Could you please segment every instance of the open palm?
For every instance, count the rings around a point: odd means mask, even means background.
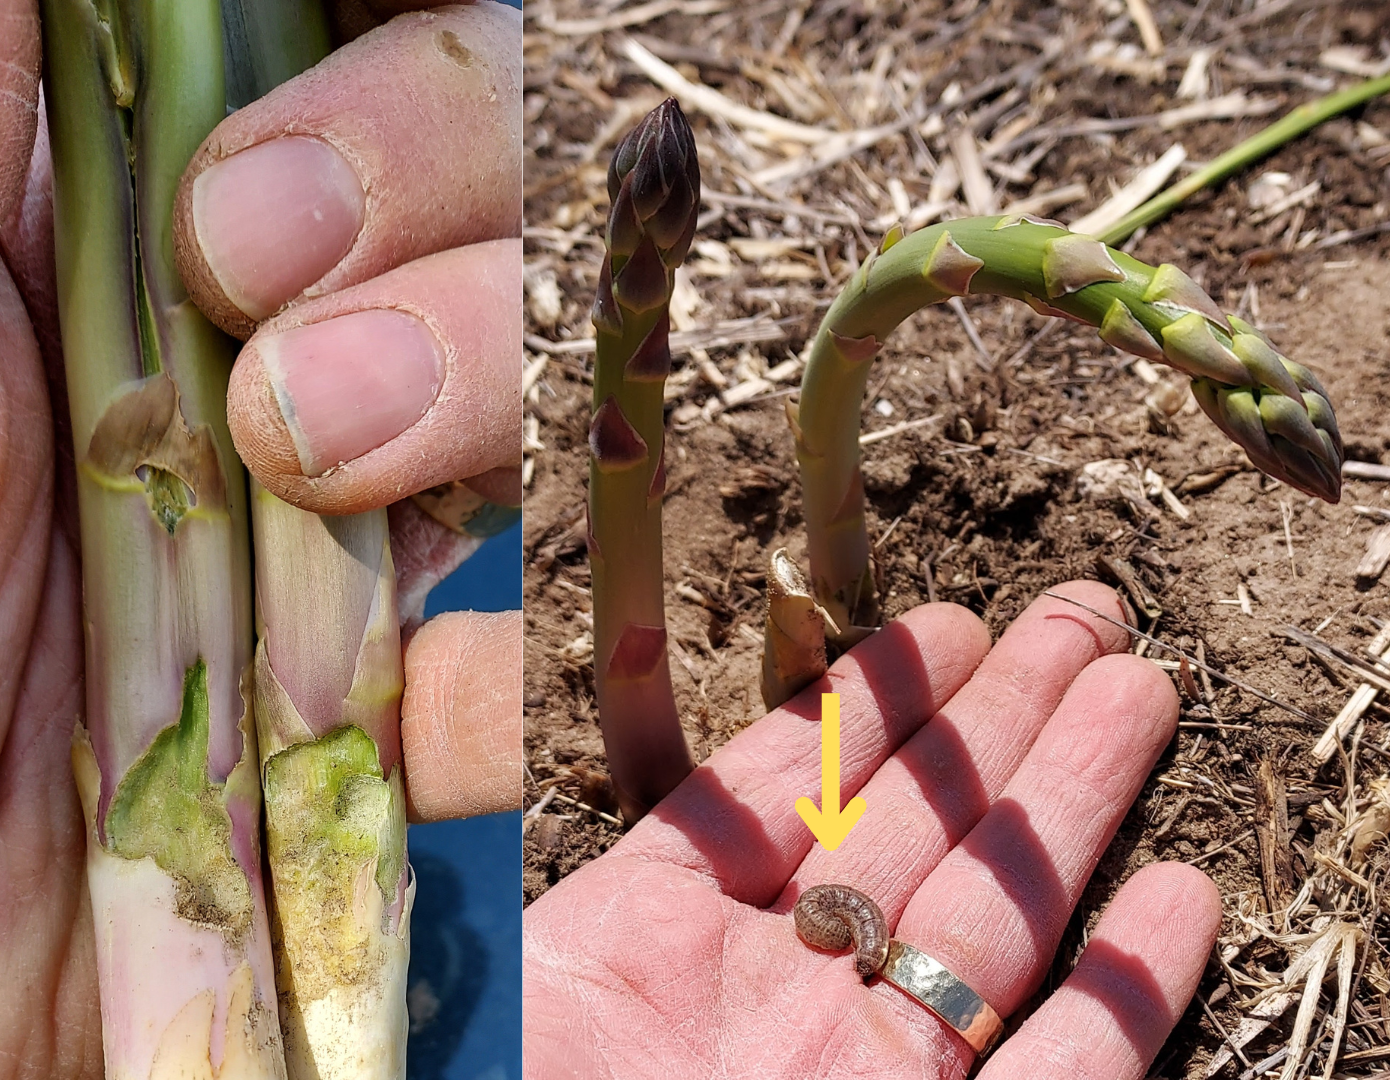
[[[37,124],[38,25],[33,5],[23,0],[0,1],[0,239],[5,264],[0,266],[0,748],[0,971],[6,972],[0,996],[0,1078],[101,1078],[102,1060],[91,915],[83,877],[85,835],[68,755],[73,729],[83,710],[80,584],[71,482],[56,484],[55,426],[48,382],[61,386],[54,303],[46,146],[30,159]],[[37,335],[26,302],[38,321]]]
[[[1043,598],[1032,604],[992,648],[983,625],[966,610],[945,604],[917,608],[856,648],[818,684],[733,739],[614,847],[533,903],[524,920],[525,1074],[535,1078],[964,1077],[974,1052],[930,1013],[884,981],[861,984],[849,958],[815,951],[798,941],[789,912],[801,890],[827,881],[854,886],[878,901],[897,937],[940,959],[1007,1017],[1039,986],[1086,881],[1175,727],[1177,703],[1170,681],[1148,662],[1118,652],[1128,645],[1123,632],[1061,600]],[[1120,891],[1070,979],[984,1064],[982,1078],[1138,1080],[1190,1000],[1217,932],[1221,905],[1211,882],[1190,866],[1159,864],[1140,871]],[[841,694],[844,799],[861,794],[869,809],[833,854],[816,845],[793,808],[797,796],[820,791],[819,694]],[[1096,583],[1077,582],[1062,592],[1119,617],[1116,595]]]

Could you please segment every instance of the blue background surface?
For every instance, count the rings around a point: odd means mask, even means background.
[[[410,1080],[519,1080],[521,1073],[521,815],[520,810],[464,820],[409,827],[408,846],[418,883],[412,926],[410,991],[414,1023],[409,1043],[407,1073]],[[519,523],[485,543],[469,560],[430,594],[425,614],[457,609],[494,610],[521,608],[521,527]],[[433,1011],[430,1023],[418,1022]]]
[[[457,821],[410,827],[407,843],[418,883],[412,926],[411,990],[418,1001],[424,981],[439,1005],[433,1021],[412,1031],[408,1048],[408,1080],[519,1080],[521,1073],[521,811]],[[486,542],[473,556],[429,595],[425,615],[460,609],[492,611],[521,608],[521,523]],[[522,0],[502,0],[519,9]]]

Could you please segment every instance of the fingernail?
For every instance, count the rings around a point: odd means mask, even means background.
[[[417,317],[401,311],[382,309],[351,313],[258,339],[254,345],[269,379],[296,450],[304,477],[316,477],[387,443],[417,422],[434,402],[443,379],[443,351],[429,327]]]
[[[351,248],[364,219],[364,193],[354,170],[333,147],[316,138],[289,136],[262,143],[225,158],[199,175],[192,185],[192,211],[195,234],[205,260],[229,300],[255,321],[263,320],[330,271]]]

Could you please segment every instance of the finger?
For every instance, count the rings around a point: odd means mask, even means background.
[[[63,385],[59,336],[52,203],[52,169],[47,124],[40,112],[22,195],[9,217],[0,223],[0,250],[29,313],[46,365],[59,387]],[[66,414],[65,399],[61,411]]]
[[[1126,654],[1098,659],[1078,676],[1013,779],[977,826],[948,855],[911,898],[894,935],[940,961],[1005,1016],[1015,1011],[1042,979],[1082,889],[1157,758],[1176,730],[1177,698],[1169,678],[1149,662]]]
[[[521,806],[521,612],[507,611],[498,613],[454,612],[439,615],[425,624],[412,639],[405,655],[406,688],[402,706],[402,737],[408,796],[413,820],[429,821],[516,809]]]
[[[955,605],[937,604],[916,608],[871,636],[837,661],[826,677],[731,740],[635,826],[617,848],[629,856],[667,861],[691,868],[713,879],[729,897],[763,907],[779,894],[814,840],[795,808],[797,797],[807,794],[820,804],[821,772],[820,694],[828,691],[840,694],[842,806],[904,741],[963,686],[989,649],[988,631],[971,612]]]
[[[15,212],[23,193],[35,136],[39,95],[40,40],[36,0],[0,0],[0,222],[7,221]]]
[[[23,197],[10,219],[0,227],[0,252],[12,275],[38,344],[42,359],[52,425],[57,487],[54,515],[56,526],[74,546],[78,546],[76,472],[66,380],[64,371],[59,327],[53,227],[52,170],[49,140],[41,90],[37,130]]]
[[[1192,999],[1220,927],[1221,903],[1215,884],[1201,872],[1178,862],[1145,866],[1124,885],[1096,927],[1077,966],[1058,991],[988,1060],[979,1080],[1002,1080],[1025,1075],[1035,1080],[1140,1080]]]
[[[198,306],[225,330],[245,339],[256,324],[296,298],[320,296],[365,281],[420,256],[475,242],[521,235],[521,35],[519,10],[485,1],[401,17],[336,52],[319,65],[227,118],[205,141],[183,177],[175,205],[175,246],[179,269]]]
[[[1094,659],[1129,647],[1128,633],[1064,601],[1040,596],[1008,629],[964,687],[876,773],[860,792],[869,809],[842,845],[833,853],[814,845],[779,904],[789,909],[804,888],[827,882],[851,885],[875,898],[891,923],[898,919],[911,896],[951,848],[975,826],[1018,768],[1075,677]],[[1118,595],[1101,583],[1076,580],[1051,590],[1118,617],[1123,614]]]
[[[83,713],[81,578],[78,555],[62,536],[52,535],[46,562],[25,566],[42,583],[45,600],[30,638],[17,651],[27,662],[23,676],[7,684],[18,691],[13,724],[3,736],[0,764],[0,887],[11,902],[0,905],[0,939],[7,970],[24,972],[22,980],[10,980],[0,1001],[0,1043],[16,1044],[27,1033],[45,1032],[46,1040],[26,1044],[36,1057],[48,1059],[47,1077],[101,1078],[101,1026],[96,987],[96,943],[84,874],[85,830],[70,759],[73,724]],[[41,903],[23,902],[29,897],[43,897]]]
[[[384,21],[402,13],[430,8],[438,5],[429,0],[356,0],[379,20]],[[340,0],[339,7],[346,6]]]
[[[228,390],[228,422],[239,453],[257,479],[276,496],[302,508],[325,514],[348,514],[388,505],[406,494],[522,461],[521,386],[516,360],[521,354],[521,244],[515,239],[457,249],[420,259],[356,287],[296,306],[260,329],[239,356]]]
[[[468,478],[468,485],[473,491],[494,503],[506,506],[517,507],[523,503],[524,485],[521,465],[510,465],[496,468],[486,473]]]

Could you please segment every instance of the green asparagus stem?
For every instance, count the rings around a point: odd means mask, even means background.
[[[1276,150],[1322,122],[1390,91],[1390,74],[1376,79],[1368,80],[1319,99],[1298,106],[1285,116],[1136,208],[1097,237],[1108,244],[1119,244],[1140,228],[1162,219],[1195,193],[1222,180]]]
[[[228,109],[239,109],[310,67],[327,55],[332,46],[327,14],[320,0],[221,0],[227,85],[226,97]]]
[[[767,580],[767,609],[765,621],[765,638],[760,687],[765,706],[770,710],[782,704],[825,673],[828,665],[825,638],[827,619],[825,611],[816,601],[806,578],[784,548],[778,548],[771,556]],[[832,632],[838,633],[839,628],[832,625]]]
[[[43,0],[46,95],[54,171],[55,233],[61,321],[77,468],[84,585],[87,716],[74,741],[74,766],[88,825],[88,878],[94,919],[107,1077],[113,1080],[154,1080],[213,1075],[229,1080],[284,1076],[260,858],[255,736],[248,704],[252,625],[246,486],[225,422],[225,393],[234,347],[193,308],[175,271],[171,237],[173,196],[184,165],[224,111],[221,18],[215,0]]]
[[[908,315],[924,306],[969,293],[1008,296],[1023,300],[1042,314],[1057,315],[1098,327],[1103,341],[1128,352],[1169,365],[1191,376],[1194,396],[1210,418],[1262,470],[1304,492],[1334,502],[1339,498],[1342,445],[1328,395],[1308,369],[1280,355],[1256,328],[1222,313],[1202,290],[1176,266],[1150,267],[1089,237],[1073,234],[1054,224],[1017,216],[963,219],[933,226],[906,237],[896,228],[858,270],[822,321],[803,378],[799,409],[789,409],[801,468],[813,587],[818,600],[842,629],[876,622],[877,606],[868,564],[858,440],[862,400],[871,361],[886,336]]]
[[[259,640],[255,668],[255,701],[261,753],[281,1017],[289,1080],[399,1080],[404,1077],[408,1025],[405,996],[409,954],[409,918],[415,890],[407,862],[404,788],[401,767],[400,702],[404,683],[394,572],[385,510],[344,517],[323,517],[293,508],[252,483]]]
[[[406,1062],[409,919],[415,891],[407,860],[404,787],[401,766],[400,703],[404,684],[395,577],[385,509],[346,517],[321,517],[284,503],[252,482],[258,637],[254,680],[274,924],[275,966],[289,1080],[403,1080]],[[320,0],[224,0],[228,57],[249,101],[326,56],[329,44]]]
[[[663,387],[670,368],[668,308],[674,272],[690,248],[698,213],[700,177],[693,135],[677,102],[669,98],[627,135],[614,152],[607,180],[611,200],[606,251],[593,311],[597,343],[590,445],[589,546],[594,614],[596,691],[609,765],[625,820],[632,824],[680,782],[694,766],[676,711],[669,670],[663,600],[662,499],[665,485]]]

